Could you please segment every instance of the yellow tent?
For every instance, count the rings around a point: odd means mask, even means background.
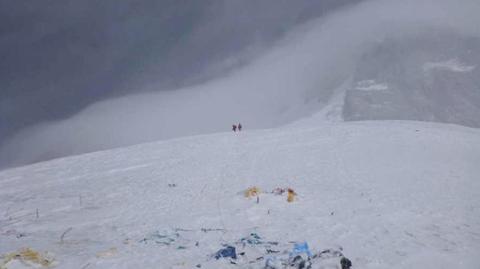
[[[244,193],[245,197],[249,198],[251,197],[258,196],[260,193],[260,189],[258,187],[254,186],[255,187],[251,187],[246,190],[245,191]]]

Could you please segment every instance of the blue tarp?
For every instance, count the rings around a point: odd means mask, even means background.
[[[224,248],[219,250],[215,255],[216,260],[217,259],[231,257],[229,258],[235,259],[237,258],[236,251],[235,247],[231,246],[228,246]]]
[[[296,243],[293,248],[292,253],[291,251],[290,256],[294,256],[299,255],[304,253],[308,255],[308,257],[312,257],[312,255],[309,249],[307,242],[302,242],[304,243]]]

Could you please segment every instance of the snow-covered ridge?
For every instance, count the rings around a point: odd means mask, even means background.
[[[0,254],[10,253],[24,247],[50,252],[59,268],[193,268],[199,264],[204,268],[264,268],[262,261],[249,262],[259,257],[274,256],[255,246],[248,249],[244,258],[234,265],[223,259],[218,260],[207,258],[225,244],[231,244],[253,232],[268,240],[279,242],[278,250],[287,249],[290,241],[307,241],[313,251],[343,248],[343,253],[353,262],[354,268],[477,268],[480,261],[476,252],[480,247],[480,166],[480,130],[451,125],[401,121],[316,124],[306,121],[298,125],[274,129],[195,136],[65,158],[0,172]],[[261,192],[259,204],[242,196],[243,190],[254,185],[267,192],[278,187],[292,187],[299,195],[293,203],[288,203],[285,197]],[[180,234],[171,245],[165,245],[159,235],[176,233]]]
[[[350,84],[346,96],[342,114],[345,120],[404,119],[454,123],[475,127],[480,127],[480,103],[478,71],[472,67],[480,63],[480,31],[480,7],[476,0],[455,1],[451,0],[372,0],[353,5],[324,17],[313,19],[284,34],[283,38],[246,62],[226,73],[205,82],[162,92],[164,83],[162,69],[148,61],[158,71],[132,72],[134,80],[129,82],[129,71],[120,79],[126,87],[151,93],[114,98],[95,103],[69,118],[54,122],[45,122],[22,130],[0,145],[0,167],[11,167],[64,156],[183,136],[220,132],[235,121],[248,122],[250,128],[269,128],[291,123],[325,109],[337,88],[349,81],[366,81],[364,85]],[[443,68],[460,71],[473,71],[465,74],[426,75],[420,70],[425,62],[431,62],[425,68]],[[435,63],[439,59],[446,60],[458,57],[458,62]],[[145,46],[152,46],[147,38]],[[202,69],[195,65],[194,69]]]

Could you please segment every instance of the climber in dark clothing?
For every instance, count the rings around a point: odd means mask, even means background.
[[[242,126],[239,122],[238,127],[238,131],[241,131],[242,127]]]
[[[232,125],[232,129],[235,133],[237,129],[237,126],[236,125]]]

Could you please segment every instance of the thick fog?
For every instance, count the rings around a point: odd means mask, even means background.
[[[190,0],[102,0],[23,1],[9,0],[0,0],[0,146],[21,130],[39,123],[69,118],[91,104],[114,97],[151,91],[173,90],[217,77],[252,60],[258,54],[267,49],[293,27],[308,20],[361,0],[300,0],[296,1],[278,0],[251,1],[219,0],[194,1]]]
[[[97,101],[128,94],[145,92],[148,84],[156,83],[155,91],[172,90],[210,79],[245,63],[295,26],[309,19],[331,11],[348,3],[354,3],[360,0],[299,0],[295,1],[277,0],[252,1],[222,0],[101,0],[22,1],[10,0],[0,0],[0,142],[22,128],[43,121],[66,118]]]
[[[348,120],[375,119],[415,119],[457,123],[479,127],[480,102],[478,74],[480,34],[480,2],[473,0],[454,1],[450,0],[373,0],[369,1],[356,1],[337,9],[332,4],[316,5],[309,1],[266,1],[264,6],[245,8],[236,1],[218,7],[214,1],[205,6],[179,0],[194,11],[202,10],[198,26],[192,31],[178,27],[179,32],[188,31],[188,35],[173,34],[177,41],[163,47],[168,52],[153,55],[151,50],[115,38],[115,27],[108,29],[114,45],[106,46],[114,51],[100,50],[99,55],[89,54],[99,62],[90,62],[92,69],[85,65],[82,70],[93,74],[80,76],[78,85],[63,90],[67,92],[111,89],[112,84],[124,93],[143,93],[113,98],[105,98],[64,119],[41,123],[25,128],[4,142],[0,152],[0,163],[5,166],[23,164],[57,157],[155,140],[218,131],[228,131],[232,123],[241,122],[247,128],[264,128],[278,126],[309,115],[323,108],[329,101],[334,91],[340,87],[346,89],[343,117]],[[10,99],[2,99],[2,112],[9,105],[28,112],[28,104],[19,105],[12,100],[18,97],[14,93]],[[119,31],[125,31],[134,35],[142,31],[144,24],[126,23]],[[93,88],[88,79],[95,77],[100,68],[110,71]],[[62,94],[53,91],[41,91],[42,98],[55,99],[62,104]],[[140,44],[150,48],[152,42],[159,42],[142,35]],[[78,76],[70,73],[65,77],[59,72],[58,76],[72,84]],[[179,23],[195,19],[196,15],[177,17]],[[42,75],[38,75],[38,83],[44,83]],[[75,59],[63,59],[60,55],[58,60],[67,62]],[[175,9],[164,12],[166,18]],[[117,60],[113,62],[103,61],[107,58]],[[231,25],[248,25],[236,28]],[[251,34],[258,27],[257,35]],[[154,20],[153,25],[163,22]],[[129,21],[128,13],[123,19]],[[89,103],[82,98],[79,102]],[[198,44],[198,49],[190,44]]]

